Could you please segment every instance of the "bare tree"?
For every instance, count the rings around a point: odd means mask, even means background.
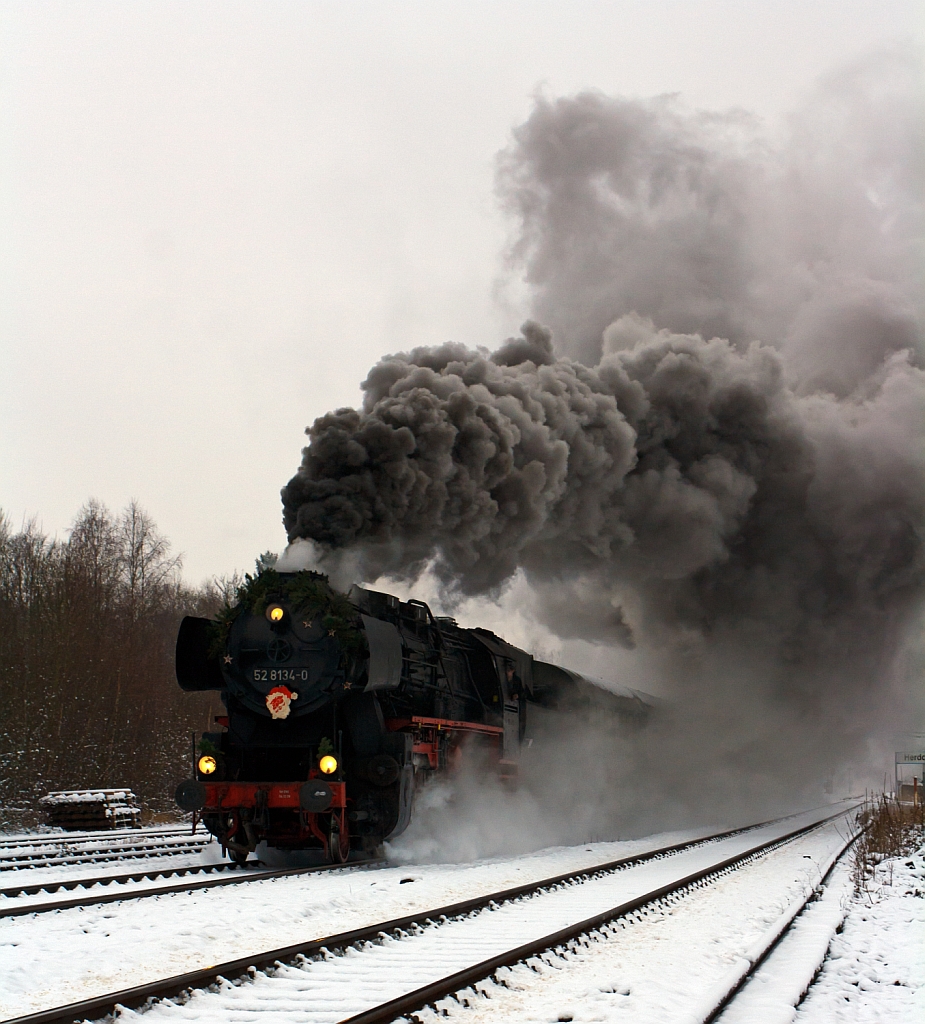
[[[121,546],[122,573],[128,592],[129,606],[134,616],[147,609],[152,598],[161,598],[172,584],[179,582],[182,557],[169,555],[170,544],[157,530],[151,518],[136,500],[132,499],[122,514],[118,527],[118,534]]]
[[[91,499],[77,514],[66,542],[47,538],[33,519],[16,532],[0,511],[0,809],[0,821],[27,823],[38,796],[46,789],[112,785],[130,785],[152,808],[169,808],[172,786],[184,773],[189,730],[206,728],[219,707],[210,695],[187,695],[178,690],[173,674],[173,648],[179,619],[186,613],[212,615],[239,580],[219,580],[196,590],[182,584],[179,562],[147,513],[134,501],[116,517],[100,502]]]

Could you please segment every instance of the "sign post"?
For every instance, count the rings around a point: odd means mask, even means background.
[[[925,786],[925,751],[897,751],[895,754],[895,790],[897,797],[901,797],[901,785],[899,777],[899,769],[900,765],[912,765],[921,766],[923,771],[922,781],[922,785]],[[918,789],[918,779],[914,778],[914,799],[917,803]]]

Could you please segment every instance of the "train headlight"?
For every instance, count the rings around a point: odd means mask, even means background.
[[[285,610],[280,604],[272,604],[267,609],[265,614],[268,620],[272,623],[281,623],[285,616]]]
[[[319,762],[319,767],[322,773],[330,775],[334,773],[337,769],[338,765],[337,759],[331,755],[324,755]]]
[[[198,768],[199,772],[204,775],[210,775],[216,772],[218,765],[215,757],[211,755],[204,755],[198,759]]]

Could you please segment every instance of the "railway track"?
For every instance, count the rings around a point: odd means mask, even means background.
[[[207,833],[191,834],[188,827],[155,831],[134,830],[123,833],[90,833],[74,836],[67,834],[4,841],[4,845],[0,846],[0,872],[30,869],[67,866],[163,856],[198,854],[212,838]]]
[[[496,972],[529,962],[532,958],[573,952],[578,944],[585,945],[594,940],[606,942],[618,932],[614,927],[615,922],[647,911],[651,907],[672,902],[689,890],[712,881],[820,826],[816,825],[803,828],[668,884],[588,919],[471,966],[421,988],[342,1019],[338,1024],[390,1024],[399,1017],[412,1016],[426,1007],[436,1011],[439,1001],[452,1000],[460,1009],[468,1007],[467,989],[471,998],[478,998],[478,982],[491,979],[504,987],[504,979],[496,979]],[[705,1012],[702,1008],[687,1015],[685,1024],[713,1024],[718,1021],[785,935],[791,924],[815,895],[816,889],[789,908],[764,940],[750,951],[750,956],[720,983],[720,992],[714,991],[708,998],[711,1007]],[[832,863],[844,854],[856,837],[851,837],[838,852]],[[439,1015],[446,1016],[448,1007],[443,1006]]]
[[[548,1016],[550,990],[578,989],[584,997],[594,995],[602,961],[606,961],[611,978],[615,961],[623,972],[624,984],[599,988],[623,1003],[618,1019],[664,1020],[677,1024],[748,1024],[767,1019],[790,1019],[789,1013],[804,1000],[821,966],[832,935],[844,916],[844,885],[826,891],[831,877],[859,835],[843,834],[836,848],[822,863],[817,881],[793,900],[755,939],[738,950],[732,942],[724,958],[733,964],[706,984],[690,983],[702,961],[690,952],[700,938],[692,929],[673,966],[682,972],[674,975],[665,963],[656,963],[659,984],[670,991],[676,985],[681,989],[659,1007],[646,1002],[645,979],[635,976],[642,994],[641,1005],[632,1006],[627,998],[632,989],[624,960],[629,947],[651,951],[651,933],[678,911],[680,890],[673,890],[640,907],[624,907],[625,913],[598,927],[593,926],[556,944],[549,940],[546,950],[523,948],[496,965],[480,964],[434,986],[431,991],[412,993],[405,1001],[420,1004],[403,1015],[420,1024],[448,1018],[471,1024],[493,1021],[610,1019],[607,1013],[574,998],[568,1013]],[[385,1024],[395,1019],[396,1000],[343,1020],[339,1024]],[[741,865],[731,865],[688,886],[688,894],[708,894],[706,884],[735,872]],[[810,920],[803,936],[798,928],[806,915],[825,902],[828,921]],[[773,961],[780,946],[785,950],[780,963]],[[672,942],[663,932],[658,940]],[[775,970],[764,970],[769,962]]]
[[[166,867],[118,874],[68,878],[49,880],[29,881],[0,889],[0,899],[4,898],[9,899],[46,893],[50,895],[62,891],[72,891],[76,889],[88,889],[98,885],[125,884],[134,881],[155,880],[159,878],[182,877],[189,875],[236,871],[246,871],[250,868],[230,861],[224,861],[213,864],[194,865],[177,867]]]
[[[27,847],[65,841],[71,843],[79,843],[128,838],[137,838],[141,836],[161,836],[189,834],[189,826],[184,824],[160,825],[129,829],[86,831],[67,831],[63,830],[43,832],[23,833],[0,837],[0,853],[8,848]]]
[[[844,805],[836,814],[821,812],[777,821],[683,843],[351,931],[274,950],[77,1003],[17,1018],[9,1024],[54,1024],[102,1017],[117,1006],[134,1007],[184,994],[196,1004],[190,1011],[197,1020],[233,1021],[246,1002],[248,1014],[265,1012],[269,1020],[284,1009],[299,1011],[299,1020],[359,1024],[385,1023],[450,997],[461,1007],[467,999],[459,993],[495,976],[498,971],[576,942],[598,941],[609,926],[673,901],[850,813]],[[150,1007],[151,1021],[188,1016],[183,1006],[162,1001]],[[218,983],[218,991],[201,991]]]
[[[0,889],[0,918],[22,916],[105,904],[127,900],[287,876],[314,873],[336,867],[367,867],[384,864],[384,859],[369,858],[344,865],[329,865],[284,869],[259,869],[254,865],[242,866],[229,862],[158,869],[99,876],[48,881],[40,880]],[[216,872],[230,875],[219,879],[204,879],[137,890],[113,891],[69,898],[28,903],[21,897],[100,887],[131,885],[130,883]],[[733,830],[730,834],[735,834],[742,830]]]
[[[230,863],[131,873],[50,883],[21,886],[0,890],[0,897],[12,899],[11,903],[0,902],[0,918],[20,916],[87,907],[111,903],[289,876],[380,865],[386,862],[381,858],[369,858],[340,864],[330,864],[307,867],[280,869],[249,868]],[[29,903],[16,897],[44,892],[113,885],[127,886],[134,882],[152,880],[165,877],[218,872],[222,872],[225,877],[194,880],[139,889],[128,889],[103,893],[91,893],[70,898]]]
[[[244,867],[228,862],[211,865],[159,869],[148,872],[135,872],[50,882],[38,882],[0,889],[0,918],[21,916],[93,906],[133,899],[197,890],[265,879],[318,872],[336,867],[373,866],[386,863],[383,859],[370,858],[345,865],[329,865],[300,868],[260,870],[255,867]],[[129,885],[134,882],[151,881],[172,876],[185,877],[192,874],[217,872],[240,872],[232,876],[156,886],[141,890],[112,891],[56,900],[44,900],[32,903],[25,902],[22,897],[73,889]]]
[[[841,848],[835,851],[823,866],[819,883],[802,899],[794,902],[752,948],[747,951],[742,963],[726,979],[722,995],[717,999],[715,1007],[703,1019],[703,1024],[737,1024],[755,1019],[755,1001],[757,998],[758,1013],[763,1015],[762,999],[753,983],[762,977],[762,972],[779,948],[792,938],[795,928],[815,905],[823,901],[833,902],[833,898],[826,890],[834,873],[845,855],[862,834],[863,829],[847,837]],[[797,980],[797,991],[790,991],[793,1006],[797,1006],[806,996],[825,956],[831,936],[827,936],[820,953],[818,934],[810,948],[803,953],[804,966],[811,979],[801,985]],[[844,906],[833,919],[837,928],[844,919]]]

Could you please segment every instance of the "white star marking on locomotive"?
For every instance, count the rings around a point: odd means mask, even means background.
[[[224,658],[224,664],[229,665],[231,664],[233,659],[230,655],[225,655]]]

